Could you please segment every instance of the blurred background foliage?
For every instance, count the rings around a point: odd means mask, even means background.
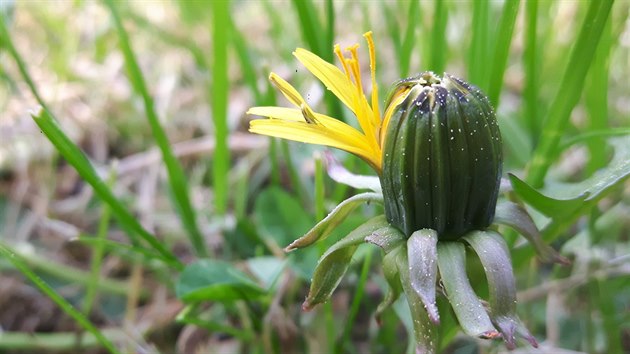
[[[300,310],[315,264],[325,245],[288,254],[281,250],[355,190],[335,184],[325,174],[319,148],[247,134],[247,108],[256,105],[286,105],[265,79],[271,70],[295,85],[316,109],[354,124],[352,116],[290,55],[296,47],[304,47],[333,62],[332,45],[362,43],[361,33],[373,30],[377,48],[377,76],[382,96],[392,82],[425,70],[447,71],[481,87],[496,106],[505,146],[505,172],[515,173],[558,199],[547,200],[526,191],[519,192],[548,212],[533,211],[546,239],[574,262],[568,268],[540,263],[523,241],[511,235],[521,317],[540,341],[543,352],[630,353],[630,186],[626,180],[630,170],[630,26],[628,1],[382,1],[344,2],[320,1],[16,1],[1,1],[0,63],[0,352],[171,352],[192,353],[355,352],[388,353],[409,351],[410,316],[399,302],[377,326],[372,315],[387,286],[380,270],[380,251],[363,245],[331,302],[307,313]],[[450,353],[503,352],[502,343],[476,340],[459,334],[455,318],[440,303],[443,320],[440,330],[442,351]],[[368,205],[355,212],[334,234],[341,237],[378,211],[378,206]],[[367,166],[350,155],[334,152],[355,173],[369,173]],[[469,264],[471,283],[484,284],[479,264]],[[369,76],[367,55],[362,74]]]

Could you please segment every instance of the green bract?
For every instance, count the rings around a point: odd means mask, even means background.
[[[502,166],[502,142],[494,112],[487,98],[478,88],[447,74],[440,78],[431,72],[425,72],[415,77],[399,81],[393,87],[390,100],[400,92],[409,90],[407,97],[394,111],[387,126],[383,148],[383,167],[381,177],[387,220],[409,237],[416,230],[427,228],[436,230],[441,240],[455,240],[472,230],[484,229],[491,224],[497,200]]]

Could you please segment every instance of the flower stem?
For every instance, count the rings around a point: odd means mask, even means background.
[[[356,316],[358,312],[361,301],[363,298],[368,275],[371,264],[372,256],[372,250],[370,249],[366,254],[364,259],[358,284],[357,285],[356,290],[349,312],[346,323],[339,342],[340,346],[343,346],[346,341],[349,340],[350,332],[352,328],[355,321]]]

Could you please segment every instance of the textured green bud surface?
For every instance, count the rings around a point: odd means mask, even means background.
[[[487,98],[478,88],[447,74],[441,78],[428,71],[416,77],[403,80],[394,85],[390,99],[409,89],[409,94],[392,114],[386,128],[383,149],[383,165],[381,177],[387,220],[409,237],[414,231],[429,228],[437,231],[440,239],[454,240],[459,238],[468,231],[486,228],[492,221],[498,195],[502,165],[502,142],[494,111]]]

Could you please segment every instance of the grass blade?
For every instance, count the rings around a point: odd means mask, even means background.
[[[245,83],[249,86],[254,96],[255,105],[264,105],[262,93],[260,91],[257,80],[256,69],[251,56],[245,39],[242,33],[233,21],[230,18],[231,37],[232,43],[240,63],[240,66]]]
[[[144,78],[130,43],[129,38],[113,0],[107,0],[105,1],[111,12],[117,29],[120,47],[124,55],[130,81],[131,81],[136,92],[142,96],[144,104],[145,113],[148,119],[155,140],[160,149],[168,174],[169,183],[175,199],[178,211],[196,254],[200,256],[207,256],[207,252],[205,243],[197,225],[195,212],[191,204],[188,192],[188,185],[183,169],[173,153],[167,136],[160,123],[154,108],[153,98],[149,94]]]
[[[556,154],[559,141],[569,122],[571,112],[579,100],[587,72],[594,56],[604,27],[607,21],[614,0],[591,1],[576,42],[573,49],[559,89],[552,103],[543,127],[540,143],[536,148],[532,159],[527,171],[527,181],[535,187],[540,187]]]
[[[512,40],[512,36],[515,23],[519,8],[520,0],[507,0],[504,5],[503,11],[497,33],[496,44],[490,75],[490,81],[488,89],[488,97],[495,107],[498,107],[500,95],[503,83],[503,78],[507,63],[510,48]]]
[[[487,91],[487,71],[489,60],[489,11],[489,0],[479,0],[473,2],[472,37],[468,60],[469,82],[473,83],[485,91]]]
[[[416,29],[421,25],[420,21],[421,17],[419,13],[419,1],[411,1],[409,4],[407,23],[399,54],[400,72],[400,78],[409,76],[409,69],[412,53],[416,39]]]
[[[537,35],[538,3],[539,0],[526,0],[525,7],[525,13],[524,48],[523,61],[525,78],[524,82],[523,95],[524,104],[523,109],[523,119],[531,137],[531,142],[535,145],[538,139],[541,119],[539,118],[538,99],[538,90],[539,86],[538,81],[539,70],[538,59],[538,39]]]
[[[444,0],[436,0],[434,10],[432,35],[431,36],[431,42],[430,50],[425,49],[430,53],[429,68],[439,74],[443,72],[445,68],[448,48],[446,40],[446,29],[448,16],[447,13],[448,9]]]
[[[47,110],[43,109],[31,115],[35,122],[61,155],[65,159],[72,165],[79,174],[83,180],[90,184],[99,198],[109,205],[113,214],[127,231],[129,236],[132,241],[137,242],[136,235],[145,241],[164,257],[173,266],[177,268],[182,268],[181,264],[173,254],[159,241],[145,229],[140,224],[128,209],[114,196],[112,192],[98,175],[87,158],[82,152],[67,136],[59,127],[57,123]]]
[[[0,13],[0,48],[4,48],[8,50],[10,54],[16,63],[24,80],[27,84],[33,95],[41,106],[48,110],[47,106],[45,102],[40,95],[36,85],[35,85],[21,56],[17,51],[13,44],[8,28],[5,23],[5,17],[3,13]]]
[[[122,226],[127,229],[130,239],[135,242],[137,241],[134,237],[138,235],[147,242],[176,268],[181,268],[181,264],[173,254],[159,243],[156,238],[143,228],[136,220],[126,207],[116,199],[111,191],[97,174],[87,158],[75,144],[61,130],[53,117],[46,108],[46,103],[41,97],[20,55],[14,47],[4,22],[4,17],[0,15],[0,35],[2,42],[18,65],[23,78],[42,107],[40,111],[32,115],[36,123],[61,154],[77,171],[82,178],[93,187],[97,195],[109,205]]]
[[[611,48],[611,37],[612,23],[611,18],[609,18],[604,29],[590,69],[585,87],[585,106],[588,116],[588,132],[603,130],[608,126],[608,101],[609,67],[609,56]],[[588,141],[587,145],[589,150],[590,158],[586,166],[586,174],[590,175],[606,165],[607,144],[603,137],[598,137]]]
[[[212,82],[211,91],[212,113],[215,130],[216,147],[213,162],[213,187],[216,212],[221,215],[226,212],[228,200],[228,186],[230,159],[230,152],[228,146],[228,139],[229,131],[227,123],[227,110],[229,89],[228,68],[228,39],[224,30],[229,27],[229,1],[212,1],[213,22],[212,27],[213,49]]]
[[[300,28],[305,41],[306,41],[313,52],[325,60],[330,62],[332,58],[332,47],[329,53],[324,50],[326,31],[320,30],[323,28],[320,23],[318,13],[311,0],[293,0],[293,3],[297,12]]]
[[[82,305],[82,309],[86,316],[89,316],[94,302],[97,296],[97,288],[98,284],[101,280],[100,273],[104,252],[104,248],[102,244],[99,244],[93,249],[90,267],[90,280],[87,285],[84,300]],[[101,215],[98,226],[96,237],[97,240],[105,240],[108,234],[111,211],[107,204],[103,204],[101,207]],[[109,182],[112,183],[114,179],[113,172]]]
[[[0,255],[8,260],[27,278],[43,293],[59,306],[64,312],[75,320],[79,325],[92,334],[101,344],[105,348],[111,353],[120,353],[111,341],[103,335],[103,333],[97,328],[85,317],[60,295],[39,277],[26,265],[24,261],[20,258],[11,250],[4,245],[0,244]]]

